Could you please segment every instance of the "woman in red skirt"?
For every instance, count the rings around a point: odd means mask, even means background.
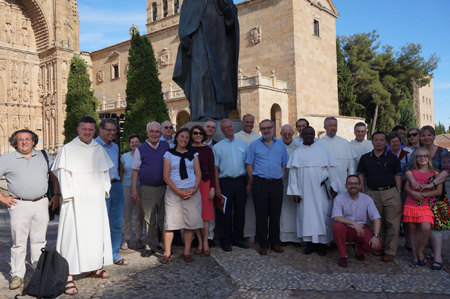
[[[209,255],[210,251],[208,243],[209,223],[210,220],[214,220],[214,210],[213,201],[215,194],[215,185],[216,183],[215,176],[214,155],[212,149],[208,146],[204,145],[203,143],[207,138],[205,130],[200,125],[195,125],[190,130],[192,146],[199,154],[199,158],[202,176],[202,179],[199,188],[202,200],[202,217],[204,224],[204,228],[195,230],[198,241],[198,247],[195,253],[199,254],[203,252],[205,255]]]
[[[434,216],[429,206],[429,198],[439,196],[442,192],[442,184],[434,184],[433,188],[420,190],[412,190],[410,180],[406,181],[405,189],[408,193],[404,207],[403,216],[403,222],[409,226],[410,237],[413,256],[413,260],[409,266],[416,268],[426,265],[426,259],[423,252],[426,244],[429,238],[431,228],[434,218]],[[422,185],[428,183],[436,177],[437,172],[432,163],[432,159],[429,151],[425,149],[417,149],[413,155],[414,164],[412,168],[412,174],[415,180]]]

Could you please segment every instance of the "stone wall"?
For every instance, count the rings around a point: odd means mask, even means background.
[[[434,106],[433,83],[433,79],[431,79],[430,83],[420,88],[415,88],[415,106],[417,122],[418,127],[420,128],[426,125],[430,125],[434,127],[435,126],[434,113]]]

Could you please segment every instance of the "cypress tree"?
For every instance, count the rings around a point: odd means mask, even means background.
[[[156,60],[151,42],[146,36],[141,37],[138,32],[132,36],[128,59],[129,67],[127,74],[126,97],[127,105],[125,111],[125,118],[123,136],[126,139],[132,133],[137,133],[146,136],[146,125],[150,122],[155,121],[160,123],[169,119],[167,109],[162,92],[162,84],[159,78],[159,74]],[[121,146],[122,152],[129,151],[129,147],[126,142],[122,142]]]
[[[98,102],[91,87],[91,81],[87,72],[87,68],[84,60],[78,56],[74,56],[71,61],[70,70],[67,83],[66,106],[66,118],[64,124],[64,133],[65,138],[64,143],[68,143],[78,136],[76,129],[80,118],[86,116],[90,116],[98,121],[98,117],[97,112]]]

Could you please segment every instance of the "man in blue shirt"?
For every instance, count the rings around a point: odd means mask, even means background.
[[[109,220],[111,235],[111,241],[113,253],[113,260],[116,265],[128,265],[128,262],[120,256],[120,247],[122,232],[122,224],[124,208],[124,197],[122,185],[120,181],[119,168],[119,150],[118,145],[111,141],[116,137],[117,130],[115,121],[111,119],[104,119],[100,122],[99,129],[99,136],[94,140],[98,143],[105,149],[114,165],[109,171],[111,181],[110,198],[105,198],[106,202]]]
[[[251,183],[253,183],[253,200],[255,209],[256,221],[256,241],[260,246],[260,255],[266,255],[270,244],[272,250],[278,253],[282,253],[283,249],[280,245],[280,219],[283,197],[283,181],[288,160],[288,154],[285,146],[283,142],[273,137],[274,128],[274,124],[270,119],[266,119],[260,122],[259,126],[262,136],[262,138],[256,140],[250,144],[246,161],[247,172]]]
[[[162,141],[164,140],[168,142],[171,148],[175,147],[173,134],[174,132],[174,127],[170,120],[169,122],[168,120],[161,123],[161,125],[162,133],[160,139]]]
[[[216,210],[216,218],[219,229],[221,246],[224,251],[232,251],[231,245],[237,246],[241,248],[248,248],[249,246],[243,243],[243,235],[245,220],[246,193],[250,192],[251,186],[247,181],[246,175],[245,160],[247,156],[248,149],[248,145],[244,142],[235,138],[233,123],[225,118],[220,125],[225,138],[213,146],[213,150],[215,159],[216,179],[216,197],[222,194],[228,199],[225,208],[225,213],[219,209]]]

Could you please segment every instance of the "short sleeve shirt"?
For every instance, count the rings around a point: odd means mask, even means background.
[[[364,174],[367,186],[371,189],[390,186],[391,187],[396,186],[395,175],[402,175],[402,170],[399,162],[397,156],[385,150],[383,154],[378,157],[374,154],[374,150],[362,156],[358,164],[357,171],[358,174]]]
[[[347,192],[337,195],[334,201],[332,213],[332,218],[340,216],[348,220],[354,221],[361,226],[367,225],[367,218],[369,217],[372,221],[381,217],[371,197],[367,195],[360,192],[357,198],[353,199]]]
[[[194,167],[194,159],[190,160],[189,159],[185,159],[186,168],[188,176],[187,179],[182,180],[180,176],[180,163],[181,157],[176,156],[168,151],[164,154],[164,158],[169,160],[171,165],[170,172],[170,178],[174,183],[177,188],[189,188],[194,187],[196,178]],[[198,155],[198,153],[194,153],[194,158]]]
[[[131,152],[126,152],[128,153],[123,154],[121,158],[121,163],[123,164],[124,172],[122,181],[122,185],[127,186],[131,186],[131,178],[133,169],[132,168],[134,158],[133,157],[131,154]],[[136,185],[139,185],[139,181],[138,179],[138,184]]]
[[[282,167],[287,165],[288,159],[288,154],[285,146],[283,142],[274,138],[269,147],[266,143],[263,138],[259,138],[250,144],[247,156],[246,163],[253,166],[253,174],[266,179],[277,179],[282,178],[283,174]]]

